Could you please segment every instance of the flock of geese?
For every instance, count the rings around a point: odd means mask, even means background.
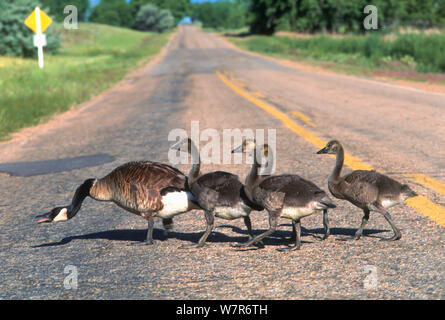
[[[313,183],[294,174],[266,175],[259,175],[262,165],[258,158],[260,156],[267,160],[267,164],[273,163],[274,154],[267,144],[257,145],[255,140],[244,139],[241,145],[231,152],[252,154],[254,160],[244,184],[232,173],[220,171],[201,173],[199,152],[194,142],[188,137],[172,146],[171,149],[189,153],[192,158],[192,165],[187,176],[177,169],[166,164],[148,161],[131,162],[121,165],[101,179],[87,179],[77,189],[70,205],[56,208],[45,214],[38,216],[38,223],[65,221],[74,217],[80,209],[83,201],[88,196],[99,201],[111,201],[127,211],[139,215],[148,221],[146,240],[134,244],[153,244],[153,217],[161,218],[166,232],[171,229],[174,216],[196,209],[204,211],[206,222],[206,230],[194,247],[203,247],[209,235],[213,230],[215,217],[229,220],[243,218],[249,237],[248,242],[232,245],[238,248],[261,244],[262,239],[273,234],[277,227],[279,217],[292,220],[292,241],[296,244],[284,248],[290,250],[300,250],[301,218],[323,211],[324,239],[330,235],[328,210],[337,207],[327,194]],[[339,141],[332,140],[316,154],[334,154],[336,158],[335,166],[328,180],[329,191],[335,198],[346,200],[363,210],[364,215],[360,226],[353,238],[359,240],[369,219],[370,210],[382,214],[392,228],[394,235],[390,238],[381,240],[397,240],[401,238],[401,232],[394,224],[387,209],[417,195],[411,188],[375,171],[357,170],[342,177],[341,172],[344,159],[344,149]],[[250,217],[251,211],[261,211],[265,209],[269,214],[269,229],[257,236],[253,236]]]

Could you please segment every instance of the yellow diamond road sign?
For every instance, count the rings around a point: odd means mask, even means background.
[[[36,10],[34,10],[26,19],[24,23],[27,26],[35,33],[37,33],[37,27]],[[41,28],[40,32],[43,33],[49,26],[52,22],[52,20],[46,13],[39,9],[40,13],[40,20]]]

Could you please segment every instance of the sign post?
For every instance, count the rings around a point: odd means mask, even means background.
[[[35,33],[33,40],[34,46],[38,48],[38,59],[39,67],[43,68],[44,64],[43,55],[43,47],[47,45],[46,36],[43,32],[47,29],[52,22],[52,19],[42,11],[37,6],[34,11],[28,16],[24,23]]]

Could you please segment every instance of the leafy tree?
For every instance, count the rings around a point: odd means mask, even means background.
[[[278,24],[280,20],[285,14],[291,10],[290,2],[293,0],[248,0],[249,14],[249,24],[250,32],[256,34],[263,34],[270,35],[274,33]]]
[[[186,16],[190,15],[191,11],[191,7],[190,0],[132,0],[130,4],[132,8],[132,12],[135,17],[139,11],[141,7],[147,4],[152,4],[156,6],[161,9],[166,9],[170,11],[173,16],[176,23],[182,19]]]
[[[69,5],[73,5],[77,8],[78,14],[78,20],[83,22],[86,18],[87,11],[89,7],[89,0],[40,0],[44,7],[48,7],[54,16],[55,20],[59,22],[63,22],[67,14],[64,14],[64,10],[65,6]]]
[[[126,27],[132,27],[134,23],[134,18],[131,7],[125,0],[107,0],[105,1],[101,1],[100,4],[93,8],[89,21],[99,23],[117,26]]]
[[[169,10],[163,9],[159,9],[154,5],[148,4],[141,7],[136,17],[136,28],[140,30],[151,31],[162,32],[170,28],[174,25],[174,19],[172,15]]]
[[[210,2],[198,3],[193,4],[192,9],[192,20],[197,20],[201,21],[204,27],[211,28],[231,29],[245,26],[246,22],[246,5],[241,1],[218,1],[213,3]]]
[[[286,28],[294,31],[313,32],[317,31],[330,32],[364,32],[363,23],[366,14],[362,11],[366,5],[375,5],[378,10],[378,17],[379,29],[401,25],[411,25],[419,27],[430,27],[445,23],[445,0],[246,0],[249,8],[249,22],[251,33],[272,34],[277,27]]]
[[[49,14],[49,9],[43,7],[39,1],[35,0],[11,0],[6,2],[2,1],[0,3],[0,55],[4,55],[30,57],[36,56],[37,51],[33,44],[33,37],[34,33],[24,24],[24,21],[36,6],[40,7]],[[56,52],[60,45],[60,36],[52,30],[51,25],[45,33],[47,38],[47,45],[44,50],[47,52]]]

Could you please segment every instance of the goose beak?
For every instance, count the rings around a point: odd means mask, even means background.
[[[327,154],[328,152],[327,147],[322,148],[324,149],[319,150],[316,154]]]
[[[52,210],[51,212],[36,216],[35,218],[39,218],[40,219],[36,222],[39,224],[44,223],[49,223],[53,221],[54,217],[51,215],[53,215]]]
[[[232,151],[231,153],[242,153],[243,151],[242,145],[233,150]]]
[[[171,150],[174,150],[179,151],[180,149],[180,144],[178,143],[175,144],[170,147]]]
[[[35,217],[40,219],[36,222],[39,224],[43,223],[47,223],[59,221],[65,221],[69,219],[73,216],[72,212],[68,212],[68,208],[64,207],[59,207],[55,208],[49,212]]]

